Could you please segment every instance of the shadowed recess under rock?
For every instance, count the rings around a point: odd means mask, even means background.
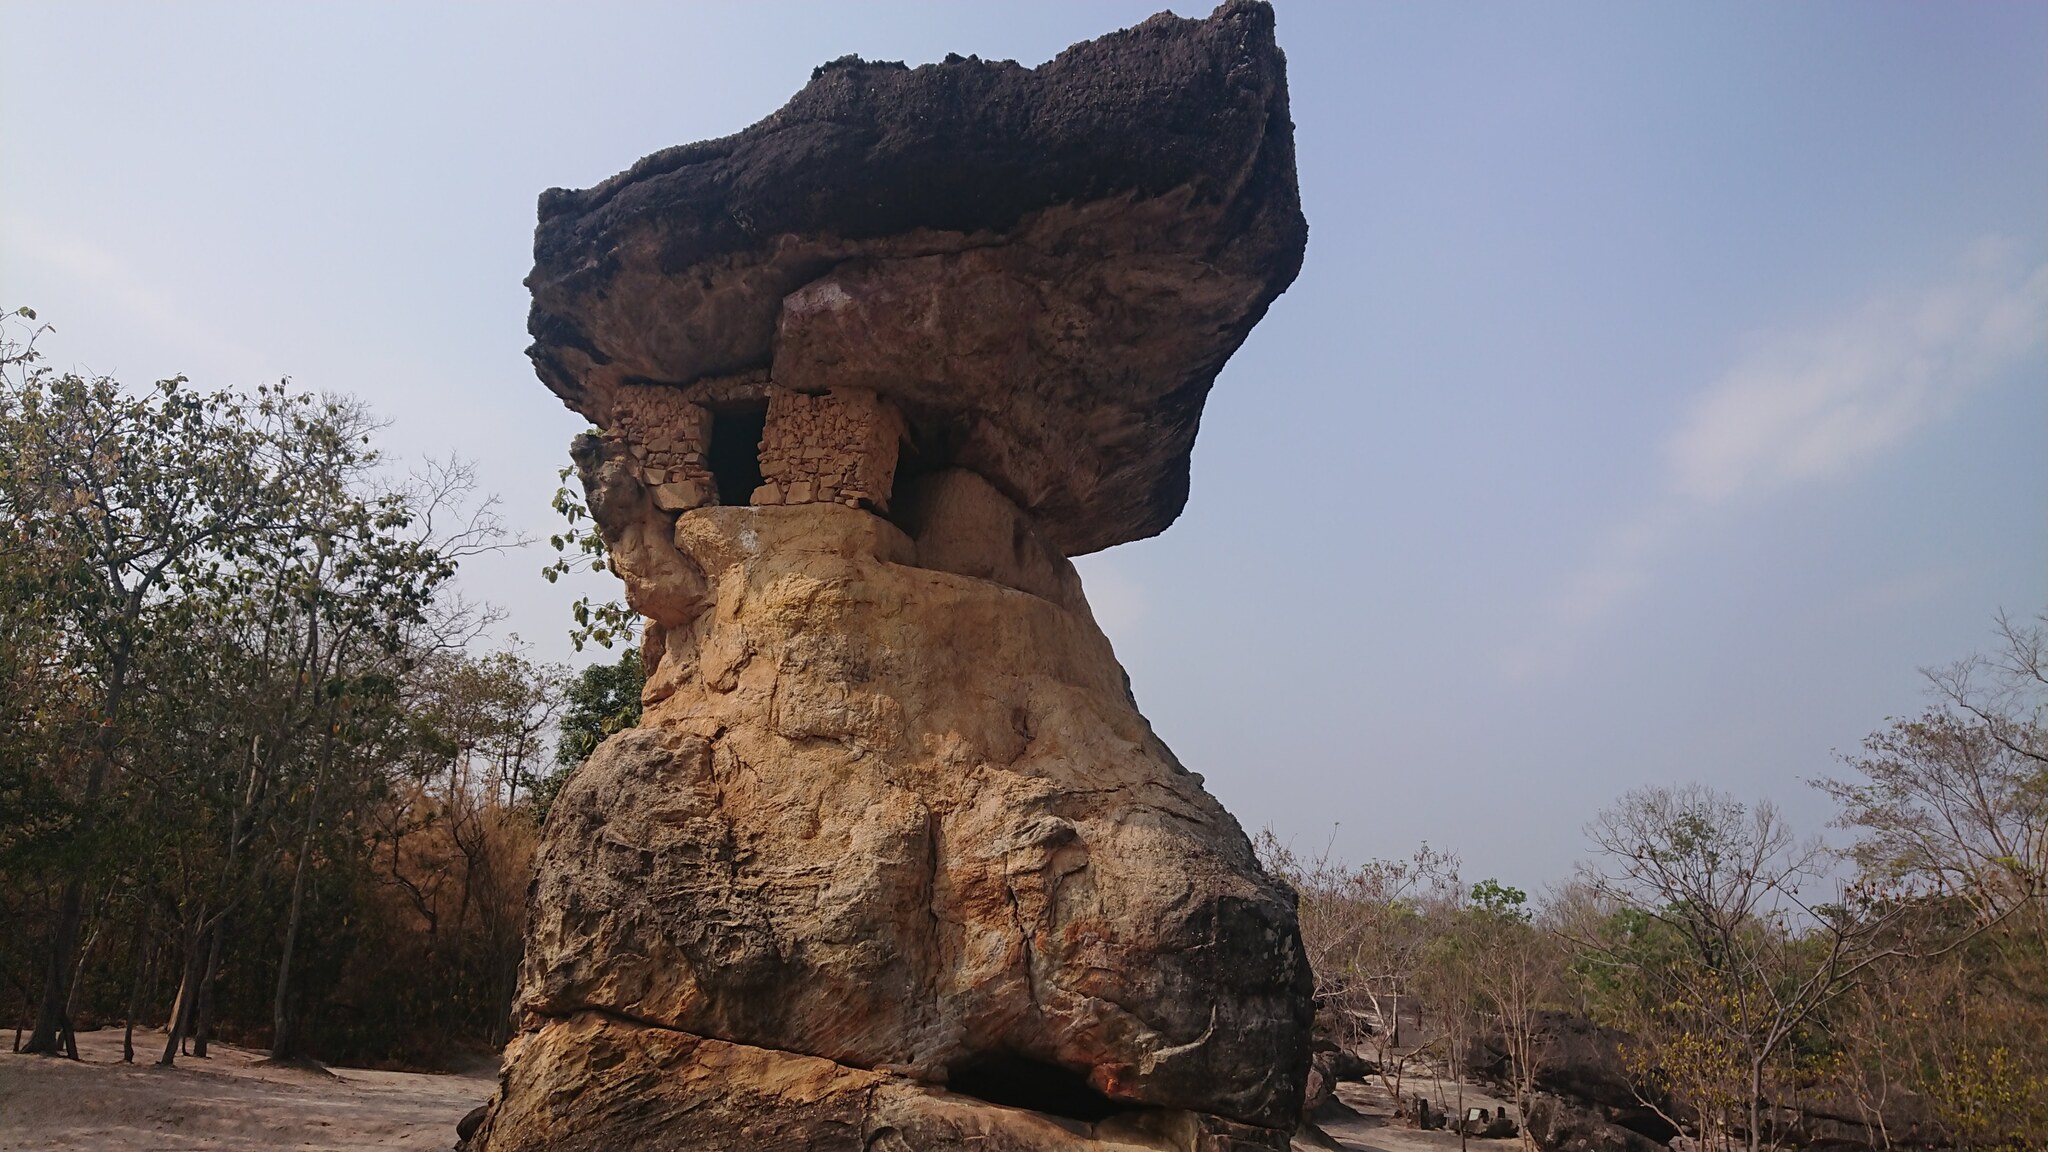
[[[1096,1091],[1082,1075],[1067,1069],[1007,1053],[977,1057],[949,1074],[947,1090],[994,1103],[1087,1122],[1097,1121],[1130,1109]]]

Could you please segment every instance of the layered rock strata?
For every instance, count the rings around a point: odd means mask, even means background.
[[[647,619],[642,723],[606,742],[560,791],[542,837],[516,1012],[499,1095],[467,1144],[473,1149],[1279,1149],[1298,1120],[1307,1069],[1310,983],[1288,889],[1263,873],[1241,829],[1149,729],[1067,556],[1159,530],[1179,509],[1199,404],[1219,367],[1299,266],[1302,238],[1280,56],[1264,4],[1235,2],[1201,22],[1159,17],[1030,69],[958,58],[916,70],[846,61],[826,67],[786,109],[737,137],[659,154],[593,191],[544,196],[535,275],[534,358],[544,380],[600,428],[573,449],[589,502],[632,606]]]

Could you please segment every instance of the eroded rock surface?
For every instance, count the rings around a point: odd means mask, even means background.
[[[1240,828],[1176,761],[1133,707],[1111,649],[1085,610],[979,578],[915,566],[917,542],[871,512],[816,503],[798,507],[695,509],[675,522],[676,550],[709,590],[698,612],[667,627],[660,675],[665,691],[636,728],[608,741],[562,790],[549,821],[538,866],[519,1009],[535,1029],[585,1013],[938,1085],[1049,1077],[1052,1086],[1014,1098],[1050,1111],[1171,1109],[1275,1129],[1291,1127],[1305,1083],[1309,985],[1288,890],[1262,873]]]
[[[1239,0],[1202,22],[1166,17],[1073,49],[1038,70],[957,58],[921,69],[843,61],[826,67],[786,109],[736,137],[659,154],[594,190],[544,196],[535,270],[534,359],[547,383],[600,427],[572,451],[629,604],[646,618],[642,724],[607,741],[562,787],[542,837],[516,1009],[520,1023],[492,1109],[466,1143],[473,1149],[1243,1150],[1287,1147],[1307,1083],[1311,984],[1288,888],[1263,873],[1241,828],[1173,757],[1137,710],[1068,556],[1160,530],[1180,509],[1199,406],[1218,369],[1298,268],[1302,242],[1282,67],[1267,6]]]
[[[788,1054],[585,1014],[549,1024],[516,1040],[504,1099],[474,1138],[490,1147],[521,1152],[611,1152],[629,1148],[758,1150],[762,1152],[809,1152],[820,1149],[906,1152],[1284,1152],[1289,1140],[1275,1131],[1187,1113],[1147,1110],[1089,1122],[985,1104],[899,1076],[856,1069],[819,1058]]]

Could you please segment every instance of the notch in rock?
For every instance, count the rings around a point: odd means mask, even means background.
[[[1100,1093],[1076,1071],[1010,1053],[988,1053],[949,1071],[947,1090],[995,1104],[1032,1110],[1091,1124],[1132,1108]]]

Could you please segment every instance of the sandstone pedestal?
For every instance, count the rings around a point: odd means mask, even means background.
[[[1224,361],[1299,266],[1302,238],[1281,64],[1266,6],[1238,1],[1203,22],[1160,17],[1031,69],[959,59],[928,67],[829,65],[788,108],[737,137],[656,155],[598,189],[543,198],[532,353],[545,381],[601,428],[574,448],[590,504],[648,637],[642,724],[607,741],[562,789],[543,836],[516,1010],[521,1028],[472,1149],[1281,1149],[1298,1120],[1309,1056],[1310,988],[1289,890],[1262,872],[1242,831],[1140,716],[1067,556],[1163,529],[1185,500],[1187,456],[1202,398]]]
[[[866,510],[818,505],[698,508],[675,522],[674,573],[708,597],[688,627],[670,628],[642,726],[608,741],[563,789],[545,831],[519,1006],[526,1030],[507,1060],[507,1088],[480,1146],[492,1149],[570,1147],[587,1124],[601,1147],[872,1147],[888,1127],[914,1147],[946,1147],[986,1128],[1020,1148],[1069,1147],[1092,1125],[1133,1146],[1175,1147],[1173,1132],[1204,1133],[1194,1147],[1260,1147],[1292,1124],[1302,1088],[1308,986],[1287,889],[1262,875],[1241,830],[1159,742],[1133,706],[1109,646],[1077,597],[1068,605],[983,578],[918,566],[918,540]],[[765,1124],[755,1144],[691,1143],[665,1118],[674,1112],[697,1124]],[[1014,566],[1010,541],[982,569]],[[1037,1109],[1048,1117],[1021,1117],[988,1102]]]

